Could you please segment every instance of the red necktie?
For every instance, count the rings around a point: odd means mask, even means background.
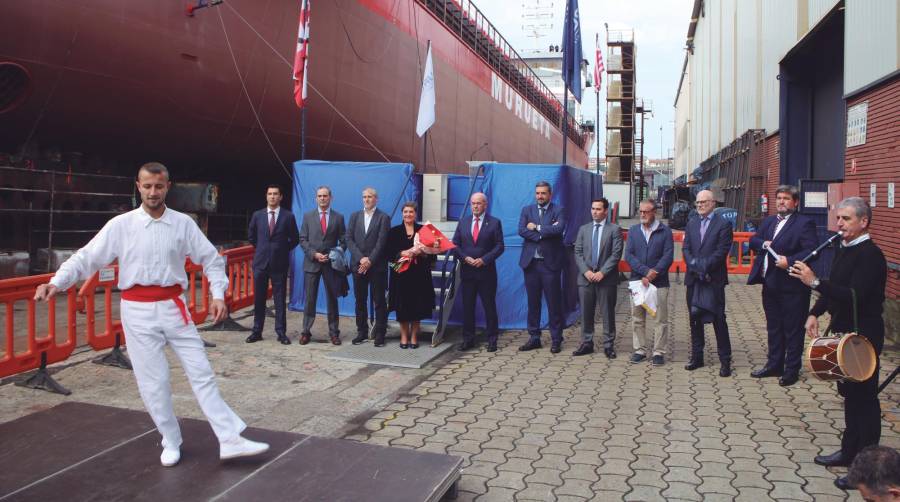
[[[270,237],[274,232],[275,226],[275,213],[274,211],[270,211],[269,230]]]
[[[480,217],[476,216],[474,222],[474,226],[472,232],[473,242],[477,242],[478,237],[479,233],[479,218]]]
[[[321,212],[320,223],[323,235],[326,233],[327,225],[326,214],[323,210],[323,212]]]

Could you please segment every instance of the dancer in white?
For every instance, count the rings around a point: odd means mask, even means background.
[[[268,450],[268,444],[251,441],[240,436],[246,425],[222,399],[201,339],[185,305],[182,292],[189,284],[184,267],[186,257],[202,265],[213,296],[209,311],[216,323],[228,315],[223,296],[228,285],[224,260],[190,217],[166,207],[165,198],[170,185],[168,169],[160,163],[147,163],[139,169],[136,183],[142,199],[141,207],[111,219],[90,242],[65,262],[49,283],[38,286],[34,299],[43,301],[89,277],[99,269],[118,259],[119,267],[118,287],[123,292],[120,311],[128,349],[141,397],[162,438],[161,464],[167,467],[173,466],[180,461],[181,432],[173,409],[169,373],[164,347],[168,343],[179,358],[198,401],[220,443],[220,458],[225,459],[259,454]]]

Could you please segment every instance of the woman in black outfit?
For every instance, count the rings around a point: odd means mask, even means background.
[[[877,357],[882,351],[885,333],[882,315],[887,273],[886,261],[883,253],[869,237],[868,230],[873,213],[867,202],[860,197],[849,197],[837,205],[838,228],[842,233],[842,243],[835,253],[829,279],[819,279],[807,265],[797,262],[792,266],[791,275],[819,292],[820,296],[810,311],[806,325],[807,337],[818,337],[818,317],[827,311],[831,315],[833,332],[846,333],[854,331],[853,304],[851,289],[855,291],[858,317],[858,334],[866,337],[874,347]],[[857,454],[868,445],[878,444],[881,432],[881,407],[877,396],[878,382],[877,365],[874,375],[864,382],[838,382],[838,392],[844,398],[845,426],[840,450],[830,455],[820,455],[814,459],[817,464],[828,466],[849,466]],[[839,477],[834,484],[844,490],[850,488],[846,477]]]
[[[416,221],[417,205],[413,202],[408,202],[403,205],[402,212],[403,223],[390,229],[386,242],[387,255],[392,263],[397,263],[403,256],[410,260],[409,268],[399,274],[391,267],[389,294],[389,311],[394,311],[401,330],[401,349],[418,348],[417,337],[421,320],[432,317],[435,299],[431,273],[435,257],[431,254],[426,254],[424,247],[416,242],[415,236],[421,227]]]

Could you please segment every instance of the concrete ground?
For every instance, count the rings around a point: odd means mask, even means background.
[[[689,340],[683,285],[674,285],[670,300],[671,326],[666,365],[630,364],[631,341],[624,287],[617,311],[619,358],[609,361],[601,353],[577,358],[570,355],[577,345],[579,326],[567,328],[563,354],[551,355],[548,348],[526,353],[515,351],[528,335],[517,331],[503,332],[498,353],[450,351],[421,370],[380,367],[324,359],[335,347],[326,342],[324,317],[318,320],[310,346],[277,344],[269,317],[264,342],[245,344],[246,332],[209,332],[203,337],[219,346],[208,350],[223,396],[251,426],[459,455],[465,459],[459,500],[753,500],[861,500],[857,492],[843,493],[831,484],[844,469],[826,469],[812,463],[813,456],[836,450],[843,422],[842,405],[833,385],[804,375],[797,385],[782,389],[774,379],[753,380],[748,373],[765,360],[765,328],[759,288],[746,286],[738,276],[728,288],[728,316],[734,355],[735,376],[719,378],[714,336],[708,328],[707,367],[690,373],[684,370]],[[22,377],[0,380],[0,423],[70,400],[143,410],[131,372],[89,363],[96,354],[81,348],[72,358],[51,368],[55,378],[74,392],[67,397],[11,385]],[[900,448],[900,383],[895,383],[881,396],[884,413],[882,444]],[[203,418],[174,355],[172,381],[176,411],[182,417]],[[900,362],[900,352],[889,348],[882,357],[883,377]],[[346,344],[355,332],[352,319],[342,318],[343,339]],[[291,312],[288,323],[295,338],[302,314]],[[246,327],[252,322],[245,309],[235,318]]]

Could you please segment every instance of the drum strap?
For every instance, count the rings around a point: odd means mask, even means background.
[[[857,298],[854,288],[850,288],[851,293],[852,301],[853,323],[854,333],[859,334],[858,323]],[[831,331],[834,320],[833,317],[825,331],[824,336],[828,336]]]

